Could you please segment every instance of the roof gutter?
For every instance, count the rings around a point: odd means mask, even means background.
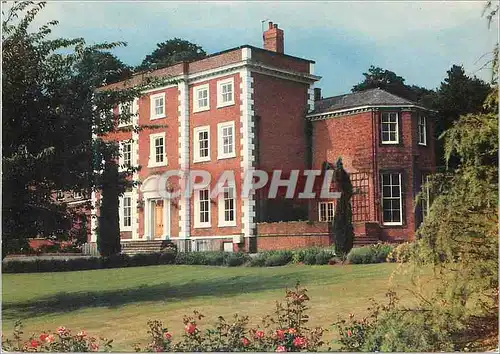
[[[433,112],[437,112],[437,111],[429,109],[419,105],[411,104],[396,104],[392,105],[371,105],[359,106],[343,109],[336,110],[325,112],[313,114],[309,114],[305,117],[312,118],[324,116],[334,114],[340,114],[358,110],[364,110],[372,108],[416,108],[424,110]]]

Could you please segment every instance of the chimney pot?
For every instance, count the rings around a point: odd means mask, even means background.
[[[321,88],[314,88],[314,101],[318,101],[321,100]]]
[[[284,53],[284,33],[282,29],[278,28],[278,24],[273,24],[273,22],[269,20],[269,29],[263,33],[264,45],[264,49],[275,52],[280,53]]]

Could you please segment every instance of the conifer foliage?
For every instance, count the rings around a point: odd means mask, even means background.
[[[336,185],[337,185],[341,193],[340,199],[337,200],[332,228],[332,232],[334,240],[336,254],[344,259],[352,248],[354,240],[354,233],[352,221],[352,211],[351,198],[353,194],[353,187],[348,174],[343,167],[342,160],[340,157],[336,163],[334,175]]]

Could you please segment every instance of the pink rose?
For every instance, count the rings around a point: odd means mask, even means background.
[[[264,332],[260,330],[257,330],[255,333],[255,337],[260,339],[264,337]]]
[[[79,332],[78,331],[77,336],[82,338],[87,336],[87,334],[85,330],[83,330]]]
[[[53,334],[49,335],[46,337],[46,341],[47,343],[51,343],[54,342],[55,339],[53,335],[51,335]]]
[[[348,329],[347,332],[346,331],[348,337],[351,337],[352,335],[352,333],[350,329]]]
[[[60,336],[65,334],[67,333],[67,329],[65,327],[61,326],[57,328],[57,332]]]
[[[196,325],[190,322],[191,323],[189,323],[185,326],[185,330],[189,335],[193,335],[195,333],[196,329]]]
[[[286,348],[284,346],[280,345],[281,346],[277,346],[275,351],[278,352],[286,352]]]
[[[248,346],[250,343],[250,342],[246,337],[242,337],[241,340],[242,345],[244,346]]]
[[[293,341],[293,345],[298,348],[301,348],[305,346],[306,342],[305,338],[303,337],[295,337]]]
[[[41,342],[45,342],[47,340],[48,336],[47,334],[43,333],[41,334],[40,334],[39,338]]]
[[[275,334],[278,339],[284,339],[285,331],[281,329],[277,329]]]
[[[172,337],[171,333],[167,332],[165,332],[164,335],[164,339],[170,341]]]

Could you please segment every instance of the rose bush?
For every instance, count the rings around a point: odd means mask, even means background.
[[[306,289],[300,288],[297,283],[295,289],[286,291],[285,301],[277,304],[273,315],[265,317],[258,328],[249,328],[248,316],[242,317],[234,314],[232,321],[227,321],[223,317],[219,317],[215,325],[202,330],[198,322],[202,320],[204,316],[197,311],[191,316],[184,317],[184,332],[176,339],[160,321],[148,321],[150,339],[148,344],[144,347],[136,346],[136,351],[169,351],[186,352],[243,351],[262,352],[266,351],[279,352],[316,351],[324,344],[322,340],[324,329],[320,327],[311,329],[306,326],[308,320],[306,303],[309,299]]]
[[[22,338],[23,332],[21,322],[17,321],[15,325],[13,339],[4,339],[2,335],[2,350],[10,352],[87,352],[110,351],[112,347],[112,340],[107,340],[101,337],[97,338],[89,335],[84,330],[80,331],[76,334],[72,334],[71,330],[61,326],[53,332],[45,331],[37,335],[33,335],[26,340]]]

